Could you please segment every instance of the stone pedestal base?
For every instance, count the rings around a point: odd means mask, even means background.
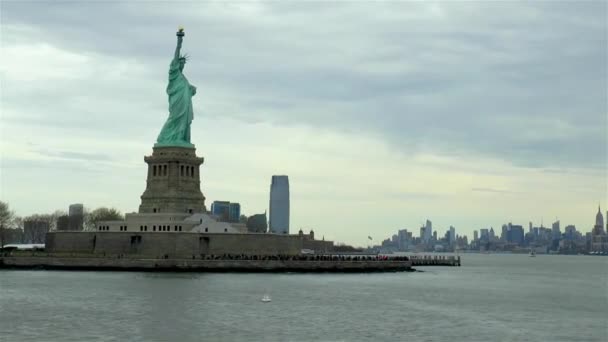
[[[141,197],[140,213],[206,213],[205,198],[200,189],[200,177],[199,168],[205,159],[196,156],[195,148],[179,147],[153,147],[153,155],[143,158],[148,165],[147,187]]]

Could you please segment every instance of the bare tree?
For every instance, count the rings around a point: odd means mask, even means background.
[[[114,208],[101,207],[91,211],[85,210],[84,217],[84,223],[87,230],[94,230],[98,222],[103,221],[107,221],[124,220],[124,217],[120,211]]]
[[[35,214],[24,218],[24,241],[28,243],[44,243],[48,232],[53,224],[53,214]]]
[[[5,243],[7,235],[6,229],[8,229],[10,224],[13,220],[15,216],[14,212],[9,209],[9,204],[0,200],[0,247],[2,247]]]
[[[49,217],[49,227],[50,231],[54,231],[57,230],[57,222],[59,217],[67,215],[67,212],[63,210],[55,210],[53,213],[48,215]]]

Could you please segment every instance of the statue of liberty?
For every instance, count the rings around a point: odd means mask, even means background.
[[[180,55],[181,48],[184,35],[184,30],[180,27],[177,33],[177,45],[174,56],[169,69],[169,82],[166,91],[168,95],[169,103],[169,116],[162,129],[157,139],[156,147],[172,146],[183,147],[195,147],[190,142],[191,123],[193,119],[193,113],[192,98],[196,93],[196,87],[191,85],[183,74],[183,69],[186,63],[187,56]]]

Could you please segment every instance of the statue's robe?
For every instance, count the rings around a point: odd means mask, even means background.
[[[166,91],[168,95],[169,103],[169,116],[160,133],[157,140],[157,145],[170,146],[193,146],[190,142],[190,128],[193,117],[192,97],[195,92],[195,87],[191,86],[188,81],[179,68],[179,59],[174,58],[170,64],[169,73],[169,82]]]

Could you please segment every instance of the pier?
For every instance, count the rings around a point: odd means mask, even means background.
[[[460,256],[448,256],[426,255],[421,256],[415,255],[409,256],[412,266],[461,266],[461,260]]]
[[[391,272],[414,271],[413,266],[461,266],[460,256],[421,256],[349,255],[267,255],[263,256],[239,255],[194,255],[190,258],[173,258],[169,257],[149,258],[139,256],[119,255],[108,256],[85,254],[59,254],[55,255],[42,252],[13,252],[0,255],[0,269],[47,269],[70,270],[106,270],[139,271],[180,271],[203,272],[353,272],[363,273],[370,272]]]
[[[112,257],[82,256],[58,256],[26,255],[17,256],[16,255],[0,257],[0,269],[30,269],[63,270],[116,271],[159,271],[182,272],[260,272],[271,273],[294,272],[329,273],[354,273],[414,271],[411,266],[411,262],[405,258],[393,259],[372,259],[354,258],[350,259],[325,256],[301,258],[297,257],[240,258],[171,258],[144,258],[116,256]]]

